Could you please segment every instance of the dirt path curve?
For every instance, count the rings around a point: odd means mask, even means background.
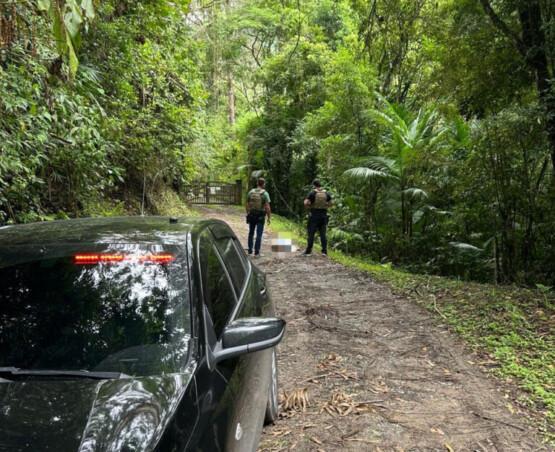
[[[282,407],[282,418],[273,426],[265,429],[260,448],[264,451],[298,450],[303,451],[524,451],[553,450],[543,445],[532,428],[527,424],[525,413],[516,412],[494,380],[482,372],[455,336],[440,325],[432,315],[411,301],[394,295],[386,286],[376,283],[366,274],[348,269],[321,256],[303,257],[294,252],[282,258],[270,252],[270,240],[267,234],[263,244],[263,257],[254,261],[267,273],[271,292],[279,314],[288,321],[286,337],[278,350]],[[203,209],[201,214],[222,219],[231,225],[241,240],[246,241],[246,224],[236,209]]]

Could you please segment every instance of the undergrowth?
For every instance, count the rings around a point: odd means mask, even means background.
[[[198,216],[198,213],[185,204],[174,190],[161,186],[156,190],[149,194],[144,206],[144,211],[145,215],[156,215],[182,217],[187,217]],[[140,199],[129,198],[124,200],[101,198],[85,204],[81,216],[86,217],[109,217],[131,215],[136,216],[141,214],[142,208]],[[60,216],[63,212],[57,214]],[[66,214],[65,218],[69,218]]]
[[[425,306],[457,332],[480,357],[480,363],[507,383],[513,383],[524,390],[524,395],[517,395],[516,403],[540,413],[540,428],[549,443],[555,444],[555,299],[553,293],[541,287],[537,290],[511,286],[499,286],[475,283],[435,276],[412,274],[393,267],[389,264],[378,264],[357,256],[350,256],[338,251],[330,251],[329,255],[331,259],[342,264],[368,273],[377,280],[388,284],[395,291],[412,299]],[[305,230],[301,225],[273,214],[271,229],[276,232],[288,232],[301,247],[306,243]],[[512,405],[508,404],[508,409],[513,410]]]
[[[150,210],[157,214],[166,216],[187,217],[198,216],[197,212],[186,205],[175,191],[165,188],[163,188],[156,192],[149,197],[150,205],[151,203]]]

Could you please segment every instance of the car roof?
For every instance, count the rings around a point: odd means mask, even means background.
[[[216,220],[208,220],[200,218],[185,217],[175,218],[160,216],[152,216],[140,217],[129,217],[88,218],[57,221],[52,221],[0,227],[0,249],[5,246],[56,244],[81,243],[134,243],[147,245],[154,244],[183,244],[189,233],[195,234],[208,225],[222,223]]]

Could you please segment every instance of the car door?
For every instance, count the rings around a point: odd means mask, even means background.
[[[231,359],[219,363],[212,368],[205,356],[200,364],[196,378],[200,411],[198,431],[200,435],[195,449],[221,451],[230,449],[225,445],[229,437],[234,435],[232,423],[236,395],[241,378],[235,374],[239,372],[239,358]],[[197,260],[200,279],[200,301],[203,308],[203,314],[206,318],[207,330],[204,335],[205,348],[213,347],[215,343],[219,341],[224,328],[232,316],[237,304],[237,297],[230,275],[216,246],[214,236],[207,228],[199,235]]]
[[[234,406],[230,432],[227,442],[228,450],[247,451],[256,450],[263,425],[265,411],[269,392],[271,375],[272,349],[246,355],[241,357],[236,370],[230,381],[234,390]],[[248,317],[260,317],[269,313],[265,284],[260,284],[254,270],[241,247],[240,243],[228,227],[223,224],[216,224],[211,227],[215,240],[216,246],[228,271],[238,299],[238,303],[230,320]]]

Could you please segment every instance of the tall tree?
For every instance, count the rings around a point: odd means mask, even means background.
[[[546,118],[545,123],[551,149],[552,166],[555,173],[555,108],[554,75],[552,55],[553,51],[550,47],[546,35],[546,29],[551,26],[552,12],[548,11],[547,4],[539,0],[519,0],[512,5],[505,5],[508,13],[516,13],[521,30],[517,31],[495,11],[490,0],[480,0],[485,12],[490,18],[494,26],[502,33],[513,42],[528,67],[533,72],[540,103],[545,111]]]

